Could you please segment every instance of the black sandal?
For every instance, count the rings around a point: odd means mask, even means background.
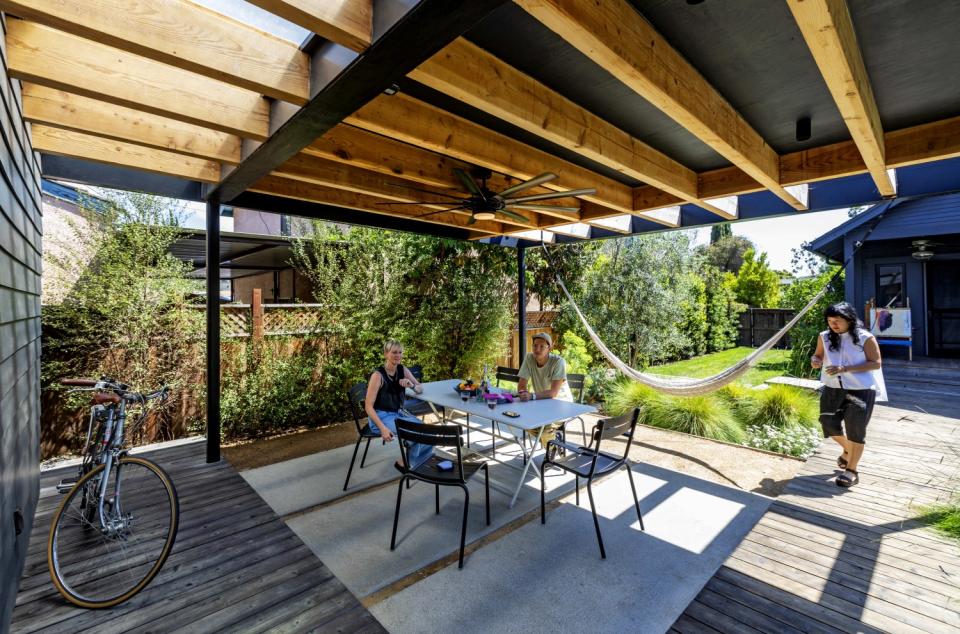
[[[847,460],[843,458],[843,454],[841,456],[837,458],[837,464],[838,468],[845,470],[847,466],[848,462]]]
[[[858,472],[847,468],[842,475],[837,476],[835,481],[838,486],[848,488],[859,483],[859,479]],[[853,474],[852,478],[846,474]]]

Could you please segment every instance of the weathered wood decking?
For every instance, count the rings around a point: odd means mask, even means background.
[[[675,623],[672,632],[710,632],[960,632],[960,544],[934,533],[914,520],[923,505],[950,499],[960,480],[960,421],[956,420],[878,406],[868,431],[866,451],[860,465],[861,483],[847,491],[833,484],[839,447],[827,439],[762,518]]]
[[[45,548],[50,519],[61,499],[53,486],[73,469],[46,472],[41,479],[41,495],[11,627],[13,633],[98,631],[103,632],[202,632],[321,631],[384,632],[377,621],[246,483],[226,461],[212,465],[204,464],[204,443],[195,443],[146,454],[167,470],[178,489],[181,512],[180,528],[174,549],[160,574],[145,590],[126,603],[109,610],[85,610],[73,607],[57,594],[48,575]]]

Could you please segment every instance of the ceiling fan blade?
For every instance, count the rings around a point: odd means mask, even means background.
[[[504,200],[508,204],[512,204],[540,200],[544,200],[556,198],[572,197],[584,195],[591,195],[596,193],[595,188],[583,188],[585,189],[572,190],[533,195]]]
[[[479,186],[474,179],[463,170],[459,168],[454,168],[453,171],[468,191],[474,195],[479,196],[485,200],[485,197]]]
[[[456,200],[463,200],[463,197],[451,195],[446,193],[438,192],[417,187],[410,185],[404,185],[397,183],[387,182],[386,185],[402,189],[424,193],[449,198]]]
[[[530,220],[522,215],[509,210],[510,209],[502,209],[497,212],[506,216],[512,219],[525,224],[529,224]]]
[[[551,172],[545,172],[526,181],[517,184],[506,189],[499,193],[501,197],[505,198],[511,195],[556,179],[557,175]]]
[[[512,204],[505,207],[508,209],[522,209],[534,211],[545,211],[568,212],[576,213],[581,209],[577,207],[572,207],[549,205],[523,204]]]
[[[446,213],[464,208],[462,204],[461,206],[455,207],[448,209],[438,210],[423,214],[410,217],[413,219],[421,219],[425,218],[442,213]]]
[[[378,202],[377,205],[440,205],[461,206],[462,202],[442,201],[416,201],[414,202]]]

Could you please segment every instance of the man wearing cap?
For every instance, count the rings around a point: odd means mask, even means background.
[[[523,401],[555,398],[568,401],[573,401],[572,395],[566,382],[565,360],[557,354],[551,354],[552,340],[548,333],[538,333],[533,336],[532,352],[526,354],[519,371],[518,397]],[[548,425],[543,428],[541,439],[541,445],[546,448],[548,441],[555,438],[559,425]],[[541,430],[533,429],[527,432],[535,437]]]

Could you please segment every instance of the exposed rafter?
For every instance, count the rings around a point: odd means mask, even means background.
[[[185,0],[56,0],[0,0],[0,7],[9,13],[102,44],[283,100],[299,104],[305,103],[309,95],[309,58],[296,45]]]
[[[321,36],[359,52],[365,50],[371,43],[372,32],[373,0],[247,0],[247,1]]]
[[[621,213],[632,211],[632,198],[630,188],[618,182],[519,142],[405,95],[379,96],[346,119],[346,123],[467,162],[522,179],[528,179],[544,171],[551,171],[560,175],[560,179],[546,185],[557,191],[594,187],[598,193],[583,198],[614,209]]]
[[[504,229],[500,222],[488,221],[478,221],[469,225],[469,215],[450,213],[438,213],[433,209],[422,207],[399,208],[403,211],[379,204],[387,201],[383,198],[272,176],[263,179],[250,188],[251,191],[289,198],[322,203],[388,216],[429,223],[469,229],[489,235],[500,235]]]
[[[8,70],[11,77],[111,103],[250,138],[262,140],[268,137],[269,110],[267,100],[257,93],[151,60],[26,20],[8,20],[6,41]]]
[[[794,208],[802,211],[805,206],[779,184],[778,155],[749,124],[673,47],[642,18],[627,0],[607,0],[600,2],[553,0],[516,0],[517,4],[655,106]]]
[[[887,173],[883,132],[876,103],[857,40],[849,10],[845,0],[788,0],[788,5],[810,49],[823,77],[881,195],[895,196],[895,188]]]
[[[45,153],[89,160],[116,166],[133,168],[153,173],[211,183],[216,182],[220,174],[220,165],[216,162],[193,158],[170,152],[61,129],[38,125],[33,125],[32,130],[33,146],[35,150]]]
[[[22,89],[23,118],[32,123],[56,127],[175,152],[190,156],[234,164],[240,161],[240,137],[175,120],[25,82]]]
[[[461,37],[409,74],[411,78],[525,130],[629,176],[673,194],[688,202],[701,206],[727,219],[732,218],[724,210],[698,200],[696,173],[524,74]]]

